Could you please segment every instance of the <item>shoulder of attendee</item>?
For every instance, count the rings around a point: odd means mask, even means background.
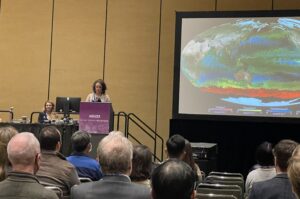
[[[59,199],[58,196],[53,192],[55,191],[49,190],[45,188],[44,195],[43,193],[43,198],[48,199]]]

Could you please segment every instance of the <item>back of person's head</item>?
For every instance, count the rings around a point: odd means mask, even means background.
[[[11,138],[17,134],[18,134],[18,132],[14,127],[10,126],[5,126],[7,127],[1,127],[0,130],[0,142],[4,144],[7,144],[10,140]]]
[[[256,152],[256,159],[257,163],[261,166],[273,166],[274,164],[274,158],[272,148],[272,144],[268,142],[263,142],[257,147]]]
[[[297,198],[300,198],[300,156],[294,156],[289,160],[288,173],[289,179],[291,183],[293,188],[293,192],[297,195]]]
[[[71,141],[73,149],[76,152],[84,152],[87,148],[88,147],[92,147],[90,146],[91,142],[91,135],[84,131],[76,131],[71,137]]]
[[[185,154],[183,160],[185,162],[189,165],[190,165],[193,170],[196,170],[194,169],[195,165],[195,162],[193,158],[193,154],[192,149],[190,142],[186,139],[185,140],[185,149],[184,147]]]
[[[151,174],[152,168],[152,155],[150,150],[147,146],[143,145],[135,145],[133,149],[132,169],[132,171],[130,176],[131,180],[135,181],[139,181],[149,179]]]
[[[296,156],[300,157],[300,145],[298,144],[296,148],[294,150],[292,155],[293,157]]]
[[[285,139],[280,141],[275,145],[273,152],[275,159],[276,166],[278,166],[282,172],[286,172],[288,165],[288,161],[292,155],[295,148],[297,147],[298,143],[292,140]]]
[[[0,130],[0,181],[4,179],[6,175],[5,170],[5,168],[9,166],[9,163],[7,153],[7,145],[11,138],[17,134],[18,134],[18,132],[14,127],[10,126],[5,126],[7,127],[1,127]]]
[[[181,158],[182,154],[184,153],[185,143],[185,138],[180,135],[176,134],[172,136],[167,140],[167,141],[166,145],[169,158]]]
[[[153,199],[164,199],[168,198],[177,199],[190,199],[194,193],[195,179],[196,181],[195,175],[193,171],[189,165],[182,161],[177,159],[170,159],[157,167],[153,172],[151,182],[152,180],[152,195]]]
[[[47,126],[42,129],[40,133],[39,139],[42,151],[43,150],[49,150],[53,151],[56,150],[57,144],[60,143],[61,143],[61,135],[59,131],[56,127],[52,126]]]
[[[39,142],[35,136],[31,133],[25,132],[15,135],[9,142],[7,148],[8,157],[12,165],[13,169],[18,168],[24,168],[28,166],[34,166],[36,162],[36,159],[40,152],[40,146]]]
[[[128,175],[130,175],[131,170],[132,166],[133,148],[132,144],[126,137],[122,136],[122,133],[118,132],[112,132],[109,134],[100,141],[97,150],[97,155],[99,159],[99,162],[102,168],[103,173],[108,174],[116,174],[120,173]]]

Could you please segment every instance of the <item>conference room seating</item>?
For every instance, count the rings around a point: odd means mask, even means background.
[[[242,174],[240,173],[236,173],[226,172],[222,172],[212,171],[207,175],[222,176],[235,177],[239,177],[244,178]]]
[[[215,194],[207,194],[197,193],[196,195],[196,199],[238,199],[235,196],[231,195]]]
[[[63,193],[63,198],[66,199],[70,198],[70,196],[68,192],[68,190],[66,190],[68,186],[67,185],[63,185],[64,183],[58,179],[54,177],[45,175],[36,175],[36,176],[38,179],[41,185],[43,185],[45,187],[50,187],[48,186],[52,187],[54,187],[52,186],[57,187],[61,189]]]
[[[238,199],[243,199],[243,194],[240,186],[236,185],[232,185],[216,184],[200,183],[197,187],[197,193],[206,194],[217,194],[228,195],[232,195],[236,197]]]
[[[83,183],[92,182],[92,180],[90,178],[86,177],[79,177],[80,182]]]
[[[37,112],[32,112],[30,116],[30,121],[29,119],[30,124],[34,123],[38,123],[38,117],[41,112],[39,112],[35,111]]]
[[[58,188],[60,187],[54,186],[44,186],[45,188],[51,190],[55,192],[59,199],[63,199],[64,197],[63,198],[63,193],[62,189]]]
[[[240,177],[223,176],[209,175],[208,175],[205,180],[206,183],[216,184],[233,185],[237,185],[241,187],[242,193],[244,193],[244,179]]]

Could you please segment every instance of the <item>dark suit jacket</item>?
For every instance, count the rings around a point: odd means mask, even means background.
[[[282,173],[277,175],[273,178],[269,180],[260,182],[254,183],[250,192],[248,199],[297,199],[292,191],[291,185],[288,178],[286,173]]]
[[[151,195],[150,190],[148,187],[141,185],[135,184],[131,182],[129,177],[124,175],[115,175],[113,176],[105,176],[100,180],[96,182],[84,183],[80,185],[72,187],[71,192],[71,199],[99,199],[97,198],[106,199],[151,199]]]
[[[45,123],[45,120],[47,120],[47,116],[45,112],[40,112],[38,118],[38,122],[41,123]]]

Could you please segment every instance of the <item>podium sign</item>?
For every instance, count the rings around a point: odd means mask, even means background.
[[[80,106],[79,131],[80,130],[87,131],[88,133],[97,134],[108,134],[110,131],[111,124],[112,108],[111,103],[88,102],[82,102],[81,101]]]

